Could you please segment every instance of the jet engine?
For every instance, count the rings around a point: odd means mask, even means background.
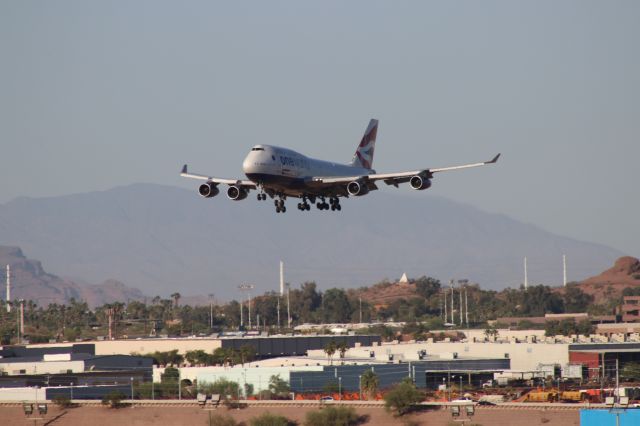
[[[235,185],[231,185],[227,190],[227,194],[228,198],[235,201],[239,201],[244,199],[248,196],[248,191],[240,186]]]
[[[360,181],[351,181],[347,186],[347,190],[350,195],[355,196],[361,196],[367,194],[369,191],[368,187],[362,182]]]
[[[419,175],[414,175],[416,176],[411,177],[410,182],[411,187],[416,190],[423,190],[428,189],[431,185],[431,180],[427,178],[423,177]]]
[[[200,186],[198,190],[200,195],[203,197],[207,198],[211,198],[219,194],[219,189],[217,188],[217,184],[213,182],[208,182],[201,185]]]

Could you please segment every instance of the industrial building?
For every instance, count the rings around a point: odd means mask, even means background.
[[[263,359],[284,356],[297,356],[306,354],[309,350],[318,350],[324,348],[329,342],[344,343],[349,347],[362,346],[369,346],[380,342],[380,336],[374,335],[298,335],[252,336],[247,335],[243,336],[211,337],[167,338],[153,338],[93,341],[84,345],[92,346],[94,355],[143,354],[176,350],[183,355],[192,350],[203,350],[210,353],[219,348],[225,348],[238,349],[242,346],[248,345],[254,347],[256,359]],[[54,347],[66,347],[79,346],[68,342],[67,344],[34,344],[27,347],[45,350]]]
[[[0,400],[20,400],[26,395],[49,399],[56,395],[61,394],[78,399],[90,399],[99,398],[114,390],[130,389],[133,382],[137,383],[150,381],[153,376],[153,359],[145,357],[126,355],[95,355],[95,348],[93,344],[74,344],[63,346],[49,346],[42,348],[19,346],[0,347]]]

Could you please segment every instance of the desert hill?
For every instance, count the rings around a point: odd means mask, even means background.
[[[640,260],[633,257],[625,256],[616,260],[614,266],[595,276],[586,279],[579,283],[582,290],[586,293],[593,295],[596,303],[602,303],[604,300],[620,296],[625,288],[636,288],[640,287]]]
[[[129,288],[122,283],[114,280],[109,280],[97,285],[79,284],[71,280],[61,278],[45,271],[40,261],[29,259],[25,256],[20,248],[16,247],[0,246],[0,265],[2,269],[0,276],[4,278],[5,274],[5,268],[7,264],[11,266],[12,286],[11,300],[23,299],[34,301],[40,305],[47,305],[51,303],[67,303],[71,298],[86,301],[91,308],[116,301],[125,302],[129,300],[143,300],[145,296],[137,289]],[[1,286],[3,299],[5,298],[4,286]]]

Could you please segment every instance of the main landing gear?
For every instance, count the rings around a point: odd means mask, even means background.
[[[267,194],[262,192],[257,194],[257,200],[260,201],[265,201],[267,198]]]
[[[310,209],[310,205],[307,201],[307,196],[303,197],[303,201],[297,205],[299,211],[309,211]]]
[[[279,213],[285,213],[286,211],[286,207],[284,204],[284,200],[283,198],[279,198],[279,199],[274,200],[274,204],[276,208],[276,212]]]
[[[339,199],[336,197],[330,197],[329,200],[329,204],[327,204],[324,197],[321,197],[321,201],[316,204],[316,207],[320,210],[328,210],[330,207],[332,211],[341,210],[341,207],[339,203]]]

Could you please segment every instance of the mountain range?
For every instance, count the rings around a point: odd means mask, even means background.
[[[83,283],[78,283],[46,272],[39,261],[27,258],[19,247],[0,246],[0,265],[11,265],[10,273],[12,282],[11,301],[22,299],[35,301],[40,305],[47,305],[53,303],[68,303],[72,298],[78,301],[86,301],[90,308],[117,301],[126,302],[130,300],[144,300],[144,296],[139,290],[129,288],[122,283],[114,280],[107,280],[100,284],[94,285]]]
[[[106,280],[113,280],[141,290],[136,297],[160,295],[165,297],[176,291],[183,295],[214,294],[220,301],[239,297],[236,287],[242,283],[256,284],[256,294],[278,289],[279,261],[284,259],[286,281],[295,286],[304,281],[316,281],[321,288],[369,285],[384,279],[396,280],[404,271],[411,277],[426,275],[448,282],[450,278],[471,280],[486,288],[500,289],[509,286],[519,286],[523,280],[523,258],[527,255],[529,283],[560,284],[562,280],[562,255],[567,254],[569,279],[577,281],[599,273],[624,253],[606,246],[559,236],[500,214],[493,214],[425,192],[418,197],[381,191],[362,198],[345,200],[341,212],[316,211],[302,212],[294,210],[295,200],[289,200],[289,213],[276,215],[272,202],[257,202],[253,197],[243,202],[232,202],[222,195],[212,199],[201,199],[194,190],[152,184],[135,184],[103,191],[44,198],[20,198],[0,205],[0,244],[22,248],[29,257],[39,259],[53,275],[66,282],[100,283]]]

